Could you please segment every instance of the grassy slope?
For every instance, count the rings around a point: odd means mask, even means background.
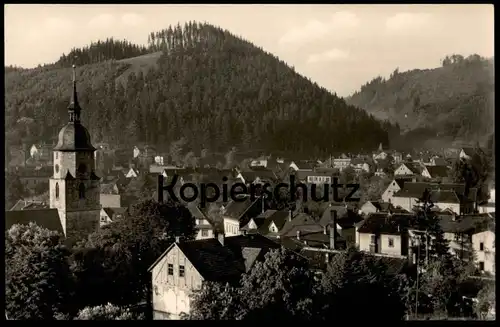
[[[129,75],[133,72],[137,74],[141,70],[144,74],[151,68],[155,69],[158,67],[157,62],[163,52],[155,52],[153,53],[144,55],[137,57],[124,59],[117,62],[119,63],[129,65],[129,68],[116,78],[116,83],[122,83],[122,85],[126,86],[126,82]]]

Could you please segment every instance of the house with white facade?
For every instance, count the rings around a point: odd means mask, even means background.
[[[494,225],[490,223],[490,226],[485,226],[485,227],[476,229],[472,235],[472,246],[476,256],[476,260],[478,268],[481,272],[485,272],[495,276],[495,232]]]
[[[258,216],[266,211],[265,201],[264,203],[261,196],[254,199],[249,195],[239,195],[239,201],[230,200],[222,212],[222,216],[224,232],[226,236],[239,235],[243,234],[241,228],[247,225],[250,219]]]
[[[352,159],[346,155],[344,154],[343,154],[338,158],[333,159],[333,167],[339,170],[340,171],[342,171],[348,167],[350,167]]]
[[[451,254],[462,260],[468,260],[473,256],[477,266],[480,271],[494,274],[495,270],[495,252],[494,241],[495,243],[494,220],[489,215],[485,214],[458,215],[449,212],[444,213],[439,213],[439,220],[442,231],[443,230],[445,239],[449,241],[449,250]],[[410,239],[418,235],[425,235],[425,231],[419,231],[414,228],[409,228],[409,235]],[[432,236],[427,235],[428,242],[432,242]]]
[[[137,178],[139,175],[139,170],[135,168],[130,168],[128,172],[125,175],[126,178]]]
[[[421,175],[423,174],[424,170],[426,170],[426,167],[422,164],[418,162],[405,162],[400,165],[394,172],[394,176],[398,177],[402,176]]]
[[[473,156],[475,153],[475,152],[474,148],[470,147],[464,147],[460,150],[459,157],[460,158],[466,160],[470,160]]]
[[[356,242],[360,250],[369,253],[398,257],[403,257],[408,255],[408,224],[414,215],[408,214],[373,213],[356,225]]]
[[[152,289],[151,297],[154,320],[178,320],[185,314],[189,315],[191,298],[193,292],[200,289],[205,281],[228,283],[235,285],[239,282],[242,274],[247,272],[254,266],[257,261],[263,261],[265,254],[271,250],[280,248],[279,244],[259,235],[253,235],[225,237],[221,234],[214,238],[210,238],[192,241],[183,241],[179,239],[165,250],[163,254],[152,264],[148,271],[151,273]]]
[[[362,159],[358,158],[354,158],[351,162],[351,166],[356,173],[366,173],[370,172],[370,166],[367,162]]]
[[[196,234],[195,239],[197,240],[201,239],[214,238],[217,230],[215,225],[205,214],[199,207],[197,203],[189,202],[186,206],[189,211],[190,211],[191,215],[195,220],[195,226]]]
[[[397,192],[401,190],[406,182],[412,182],[412,178],[395,178],[387,187],[385,191],[383,193],[381,197],[384,202],[391,202],[393,195]]]

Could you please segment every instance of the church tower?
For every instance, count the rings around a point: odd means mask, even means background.
[[[50,180],[50,207],[58,210],[61,223],[66,238],[74,241],[84,238],[89,234],[98,230],[100,222],[100,178],[96,176],[95,169],[94,148],[91,143],[89,131],[81,124],[80,118],[81,108],[78,102],[76,83],[76,68],[73,64],[73,88],[70,105],[68,106],[69,120],[59,133],[57,144],[53,150],[54,162],[53,176]]]

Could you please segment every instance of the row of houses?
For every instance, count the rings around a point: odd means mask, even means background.
[[[391,209],[363,215],[346,207],[328,203],[323,204],[321,217],[315,218],[302,211],[268,209],[261,198],[253,199],[243,194],[241,201],[231,201],[218,212],[221,219],[216,228],[211,215],[195,205],[188,206],[197,222],[198,232],[195,241],[185,241],[179,239],[167,249],[150,268],[153,290],[151,296],[153,310],[155,319],[178,319],[182,313],[189,313],[190,295],[206,281],[236,283],[242,274],[249,271],[257,261],[262,260],[268,251],[282,247],[295,251],[310,259],[318,269],[323,269],[332,256],[350,246],[356,246],[365,253],[382,257],[401,265],[409,260],[414,262],[414,254],[418,252],[420,236],[424,233],[415,223],[414,215],[407,212],[394,213]],[[486,273],[494,274],[495,269],[494,228],[494,214],[457,215],[450,212],[439,212],[440,224],[446,239],[450,241],[450,252],[463,259],[469,258],[469,252],[474,251],[477,268]],[[429,242],[433,241],[431,236]]]

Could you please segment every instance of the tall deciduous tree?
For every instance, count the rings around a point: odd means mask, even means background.
[[[353,247],[346,251],[333,257],[321,279],[316,303],[323,304],[317,309],[324,320],[335,320],[355,314],[355,308],[363,307],[365,315],[375,314],[390,320],[402,320],[405,314],[405,305],[408,282],[403,270],[405,266],[402,261],[384,261],[386,258],[373,257],[363,254]],[[395,269],[391,265],[399,267]]]
[[[98,305],[109,302],[121,305],[135,304],[146,299],[148,292],[147,286],[150,281],[150,276],[147,272],[148,268],[163,252],[167,247],[175,241],[175,236],[181,236],[188,240],[194,238],[194,220],[188,210],[181,205],[174,203],[167,203],[161,204],[151,200],[147,200],[132,207],[130,213],[124,218],[113,222],[96,233],[91,235],[85,245],[78,250],[74,257],[74,269],[79,282],[81,298],[87,298],[86,304]],[[114,290],[104,293],[98,288],[103,287]]]
[[[207,319],[222,320],[226,319],[249,320],[262,320],[275,319],[279,320],[298,319],[312,319],[313,307],[313,299],[314,279],[305,259],[283,249],[271,251],[267,253],[263,262],[259,262],[247,273],[243,275],[239,287],[210,283],[206,283],[199,292],[194,295],[189,319]]]
[[[6,233],[5,245],[6,271],[6,312],[11,320],[28,320],[53,319],[56,313],[67,313],[71,311],[71,294],[74,288],[72,276],[69,266],[69,251],[62,243],[62,238],[59,233],[42,228],[34,223],[27,225],[14,225]]]
[[[245,313],[242,319],[262,319],[262,315],[274,315],[274,319],[290,319],[294,318],[305,319],[311,319],[313,311],[312,292],[314,284],[314,277],[308,266],[307,260],[282,248],[278,250],[274,250],[267,253],[263,262],[257,262],[250,272],[244,275],[241,282]]]

